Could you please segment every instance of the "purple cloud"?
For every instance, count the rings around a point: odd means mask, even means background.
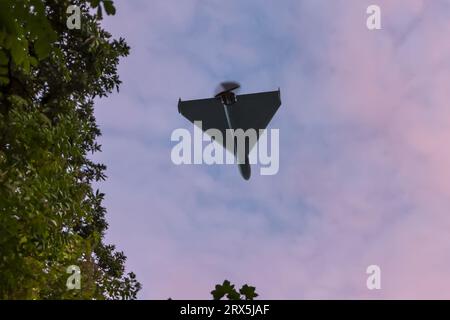
[[[450,234],[450,179],[448,142],[450,138],[450,90],[450,43],[446,40],[450,26],[450,8],[446,1],[377,1],[382,11],[382,30],[367,31],[365,10],[371,1],[311,1],[276,2],[158,1],[117,2],[118,14],[103,23],[116,36],[124,36],[132,48],[132,54],[121,62],[120,71],[123,82],[120,93],[97,102],[96,116],[103,132],[103,152],[94,158],[107,164],[109,179],[99,187],[105,192],[110,225],[108,238],[128,255],[128,269],[135,271],[144,286],[140,298],[208,298],[215,284],[226,278],[239,285],[247,282],[256,286],[261,298],[273,299],[332,298],[450,298]],[[242,181],[235,166],[174,166],[170,159],[172,129],[192,126],[177,113],[177,99],[200,98],[211,94],[216,84],[225,79],[241,81],[244,93],[281,88],[283,104],[269,127],[280,129],[280,172],[274,176],[253,176],[249,182]],[[377,263],[382,269],[382,290],[369,291],[366,287],[366,267]]]

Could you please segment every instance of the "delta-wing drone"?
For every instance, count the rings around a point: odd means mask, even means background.
[[[201,121],[202,125],[201,129],[206,132],[209,129],[215,129],[219,130],[224,138],[220,141],[223,147],[233,153],[237,161],[241,175],[246,180],[250,179],[251,171],[248,156],[260,136],[260,130],[265,129],[280,106],[281,105],[280,90],[247,94],[238,94],[234,93],[241,87],[237,82],[223,82],[217,88],[213,98],[183,101],[180,99],[178,105],[178,111],[185,117],[193,123],[197,121]],[[255,129],[257,134],[257,140],[251,142],[246,139],[244,151],[238,150],[236,143],[227,143],[227,139],[230,139],[230,135],[227,135],[227,129],[247,131],[249,129]]]

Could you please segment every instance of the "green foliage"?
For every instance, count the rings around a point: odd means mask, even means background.
[[[235,285],[232,285],[229,280],[225,280],[222,285],[218,284],[215,286],[215,290],[211,291],[214,300],[219,300],[225,297],[229,300],[252,300],[259,295],[255,292],[255,287],[249,286],[246,284],[242,286],[238,293],[235,288]]]
[[[40,59],[46,58],[50,52],[52,43],[56,40],[56,35],[45,15],[45,7],[42,1],[38,0],[2,0],[0,3],[0,47],[4,49],[0,57],[0,64],[3,68],[0,74],[3,78],[4,82],[8,82],[4,66],[8,65],[10,59],[18,67],[27,73],[30,71],[30,66],[36,64],[36,57]],[[29,53],[31,45],[35,56],[33,58]]]
[[[90,8],[103,8],[108,15],[116,13],[112,1],[106,0],[0,0],[0,299],[134,299],[141,286],[133,273],[125,274],[124,265],[126,259],[122,252],[117,252],[114,246],[105,244],[103,239],[107,226],[102,202],[104,195],[92,187],[92,183],[104,179],[105,166],[89,160],[88,155],[101,150],[95,139],[100,135],[93,113],[93,98],[106,96],[120,85],[117,68],[120,57],[128,55],[129,48],[123,39],[116,40],[98,25],[99,16],[90,13]],[[66,26],[66,9],[70,4],[79,5],[82,13],[82,30],[68,30]],[[68,275],[65,268],[74,264],[81,268],[81,290],[67,290],[66,283]]]

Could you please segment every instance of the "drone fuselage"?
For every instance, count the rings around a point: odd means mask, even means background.
[[[233,106],[236,102],[236,95],[231,91],[226,91],[220,93],[216,95],[216,98],[220,98],[223,105],[227,123],[229,129],[234,130],[238,128],[234,125],[233,111]],[[244,155],[239,155],[237,149],[237,144],[234,144],[234,154],[237,159],[239,170],[242,177],[246,180],[250,179],[251,173],[251,169],[248,157],[248,153],[244,150]]]

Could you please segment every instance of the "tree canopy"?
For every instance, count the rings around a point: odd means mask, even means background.
[[[94,189],[92,183],[105,179],[105,166],[88,159],[91,154],[100,151],[100,145],[95,141],[100,134],[93,111],[95,97],[105,97],[120,85],[117,69],[119,58],[129,55],[129,48],[123,38],[115,39],[99,25],[103,14],[114,15],[116,10],[112,0],[0,0],[0,299],[135,299],[141,286],[133,272],[125,273],[125,255],[103,240],[108,226],[105,217],[106,211],[102,204],[104,194]],[[251,300],[258,296],[254,287],[244,285],[238,292],[230,282],[225,280],[222,285],[217,285],[211,293],[214,299]],[[68,9],[72,4],[79,8],[81,20],[80,29],[69,29],[67,25]],[[81,278],[80,289],[69,290],[67,285],[73,265],[79,269]]]
[[[104,195],[93,187],[92,183],[104,179],[105,166],[90,160],[89,155],[101,150],[96,138],[101,134],[93,114],[94,98],[106,96],[119,87],[120,81],[117,72],[119,58],[129,55],[129,48],[123,39],[115,39],[99,25],[102,13],[115,14],[114,2],[107,0],[0,0],[0,299],[134,299],[141,286],[134,274],[125,272],[125,255],[103,241],[107,226],[102,202]],[[67,9],[71,4],[80,7],[82,28],[69,30],[66,24],[68,16]],[[68,277],[67,268],[73,265],[79,267],[81,274],[81,286],[79,290],[69,290],[66,285]]]

